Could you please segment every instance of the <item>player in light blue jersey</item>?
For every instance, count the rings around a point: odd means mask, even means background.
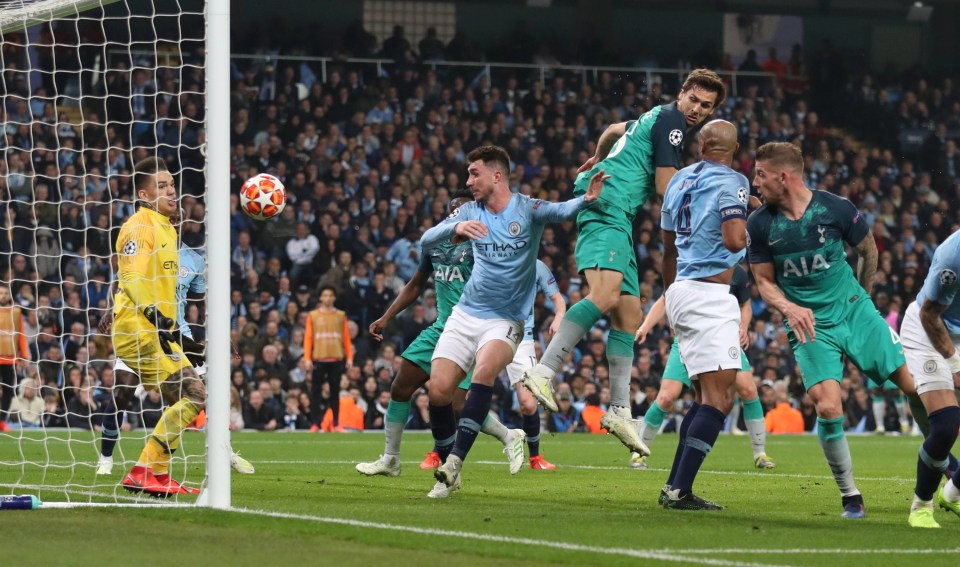
[[[185,354],[190,357],[199,376],[204,376],[206,370],[203,361],[203,347],[193,340],[193,334],[184,316],[189,293],[206,294],[205,259],[202,252],[202,239],[191,242],[192,247],[181,242],[178,257],[179,268],[176,295],[178,305],[177,318],[177,328],[181,336]],[[113,466],[113,451],[118,440],[123,415],[129,407],[133,396],[143,397],[146,391],[139,385],[139,377],[122,360],[116,358],[114,368],[114,377],[113,408],[105,408],[102,419],[101,448],[96,475],[111,475]],[[252,464],[231,449],[231,465],[239,474],[252,474],[256,471]],[[99,331],[104,334],[109,334],[112,323],[112,309],[108,309],[98,326]],[[180,217],[171,219],[176,226],[180,226]],[[200,238],[203,232],[192,232]]]
[[[446,324],[433,355],[429,386],[431,426],[437,448],[445,462],[436,470],[435,478],[448,488],[444,496],[459,488],[461,467],[489,411],[495,378],[513,359],[523,335],[523,322],[529,317],[535,293],[535,259],[545,224],[574,219],[581,209],[595,201],[602,191],[604,171],[595,174],[585,195],[563,203],[551,203],[511,193],[508,183],[509,157],[505,150],[496,146],[480,146],[468,155],[468,186],[476,201],[462,206],[443,222],[427,231],[421,238],[422,248],[428,249],[455,236],[472,240],[475,262],[472,274],[458,303]],[[457,385],[475,364],[472,382],[458,427],[454,417],[452,398]]]
[[[714,445],[732,406],[731,390],[741,363],[739,302],[729,292],[735,266],[745,257],[747,204],[749,199],[747,178],[729,168],[738,148],[736,127],[721,119],[704,125],[700,135],[701,162],[680,170],[672,179],[665,195],[661,218],[664,243],[663,276],[668,320],[675,331],[682,361],[700,394],[701,403],[692,407],[685,417],[680,430],[680,441],[666,488],[665,508],[687,510],[719,510],[723,507],[692,494],[692,486],[700,467]]]
[[[933,516],[933,499],[942,475],[947,471],[950,450],[956,441],[960,424],[960,412],[954,388],[960,388],[960,283],[960,233],[955,232],[939,246],[933,256],[932,264],[921,291],[905,312],[900,335],[908,368],[914,377],[917,391],[928,415],[929,431],[919,451],[916,487],[908,522],[912,527],[940,528]],[[936,495],[940,507],[960,515],[960,470],[957,470]]]

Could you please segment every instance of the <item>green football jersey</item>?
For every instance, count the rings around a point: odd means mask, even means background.
[[[579,196],[585,193],[591,177],[596,170],[603,169],[611,178],[605,182],[599,201],[604,208],[616,207],[627,214],[631,220],[639,209],[655,191],[655,171],[657,167],[671,167],[680,170],[686,122],[675,102],[655,107],[633,121],[627,122],[626,133],[613,146],[606,158],[589,171],[579,174],[575,184],[575,195]]]
[[[857,209],[850,201],[825,191],[812,191],[812,199],[803,215],[796,221],[788,219],[776,209],[765,205],[750,215],[747,223],[749,264],[774,263],[776,283],[791,302],[813,310],[818,327],[837,325],[844,321],[847,304],[867,295],[860,285],[847,261],[845,243],[856,247],[868,233],[869,228]]]
[[[471,275],[474,263],[472,244],[469,240],[459,244],[447,242],[426,252],[418,269],[424,273],[433,275],[435,283],[438,315],[437,322],[442,325],[450,315],[453,307],[457,304]]]

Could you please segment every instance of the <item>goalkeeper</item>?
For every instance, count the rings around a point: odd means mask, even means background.
[[[161,496],[199,493],[197,489],[183,486],[170,477],[169,468],[172,454],[179,446],[183,431],[204,408],[206,393],[204,384],[179,344],[174,322],[167,314],[177,314],[176,290],[179,271],[177,233],[170,220],[179,210],[175,185],[164,161],[158,158],[147,158],[134,165],[134,191],[141,208],[122,225],[116,244],[118,256],[118,292],[115,297],[112,336],[116,357],[138,375],[144,388],[160,391],[168,404],[154,430],[149,436],[136,464],[121,482],[126,490]]]
[[[205,263],[203,255],[197,251],[203,244],[203,232],[181,230],[181,244],[178,257],[179,263],[177,290],[177,323],[186,355],[202,378],[205,374],[203,346],[195,342],[190,328],[185,319],[185,310],[189,293],[206,294]],[[142,387],[137,388],[139,378],[119,357],[114,364],[115,381],[112,400],[113,406],[104,408],[102,423],[100,455],[96,475],[111,475],[114,467],[113,452],[119,436],[123,413],[128,410],[136,387],[136,394],[142,398],[145,394]],[[240,474],[253,474],[255,470],[252,464],[231,449],[231,467]],[[113,321],[112,308],[101,319],[98,328],[101,333],[110,334]],[[174,216],[170,219],[173,225],[183,227],[183,222]],[[110,299],[114,296],[115,289],[111,288]]]

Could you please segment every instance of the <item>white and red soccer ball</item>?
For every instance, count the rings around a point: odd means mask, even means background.
[[[286,194],[284,184],[277,178],[269,174],[262,173],[248,179],[241,188],[239,194],[241,210],[255,220],[267,220],[278,216],[283,210],[286,204]]]

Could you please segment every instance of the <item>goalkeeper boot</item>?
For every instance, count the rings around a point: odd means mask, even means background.
[[[936,496],[936,502],[938,506],[943,509],[952,512],[960,517],[960,502],[952,502],[948,500],[944,492],[945,485],[939,489]]]
[[[534,456],[529,459],[530,468],[536,470],[554,470],[557,468],[556,465],[551,463],[547,461],[540,455]]]
[[[761,469],[774,469],[776,466],[774,462],[765,454],[761,454],[755,458],[754,464],[756,468]]]
[[[552,412],[557,412],[558,408],[555,398],[554,381],[552,376],[538,371],[538,366],[525,371],[521,379],[523,386],[527,388],[544,408]]]
[[[11,428],[9,426],[4,420],[0,420],[0,432],[11,432]]]
[[[233,452],[231,454],[231,466],[238,474],[255,474],[255,467],[247,460],[239,455],[239,453]]]
[[[648,465],[646,461],[646,457],[636,452],[631,452],[630,467],[636,469],[647,469]]]
[[[195,488],[182,485],[171,477],[169,473],[153,474],[153,483],[150,483],[144,488],[145,492],[158,497],[168,497],[177,494],[186,494],[193,495],[201,493],[200,489]]]
[[[611,434],[615,436],[628,448],[632,451],[644,456],[650,455],[650,451],[637,432],[637,424],[638,420],[633,419],[630,408],[618,406],[611,406],[610,410],[601,418],[601,426]]]
[[[105,475],[107,476],[111,475],[114,463],[112,456],[105,456],[101,455],[98,464],[96,472],[97,476]]]
[[[134,493],[144,492],[146,485],[155,483],[152,472],[144,466],[136,465],[126,475],[121,483],[124,489]]]
[[[863,495],[858,494],[850,496],[842,497],[843,511],[841,517],[847,519],[861,519],[865,518],[865,508],[862,496]]]
[[[375,461],[358,463],[355,468],[360,473],[367,476],[375,476],[379,475],[392,477],[396,477],[400,475],[401,469],[400,461],[398,455],[389,455],[383,454]]]
[[[925,506],[911,512],[908,517],[908,526],[916,528],[941,528],[940,524],[934,519],[933,508]]]
[[[424,470],[428,470],[437,469],[441,464],[440,460],[439,455],[436,451],[432,451],[425,454],[424,460],[420,463],[419,468]]]
[[[503,451],[508,458],[510,474],[515,475],[521,470],[524,459],[524,446],[526,435],[522,429],[510,429]]]

